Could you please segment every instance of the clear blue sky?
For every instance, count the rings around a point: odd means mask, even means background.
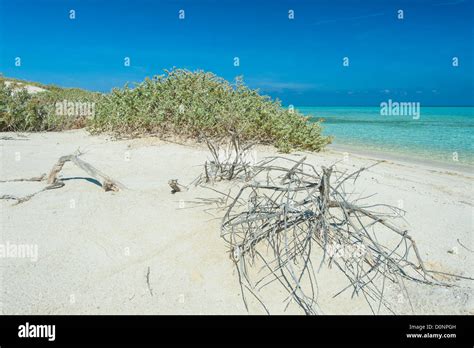
[[[424,105],[474,105],[474,53],[474,0],[468,0],[261,0],[246,1],[222,0],[128,0],[103,1],[93,0],[0,0],[0,72],[6,76],[65,86],[104,91],[123,86],[126,81],[137,82],[171,67],[209,70],[229,80],[242,74],[247,84],[283,101],[287,105],[376,105],[387,99],[420,102]],[[124,67],[124,57],[131,57],[131,67]],[[459,67],[452,67],[452,57],[459,57]],[[70,9],[76,10],[76,20],[69,20]],[[288,20],[289,9],[295,10],[295,20]],[[398,9],[404,10],[404,20],[397,19]],[[185,9],[185,20],[179,20],[178,12]],[[21,67],[15,67],[15,57],[21,57]],[[240,57],[240,67],[234,67],[234,57]],[[342,66],[344,56],[349,58],[349,67]]]

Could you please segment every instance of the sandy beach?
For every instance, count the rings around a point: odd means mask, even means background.
[[[171,194],[168,180],[177,179],[184,185],[190,184],[202,171],[202,166],[209,154],[204,144],[181,144],[150,138],[127,140],[113,140],[106,136],[92,136],[82,129],[57,133],[1,133],[0,164],[0,191],[0,195],[24,196],[42,189],[45,182],[7,182],[12,179],[33,177],[49,172],[59,157],[81,149],[83,159],[124,184],[128,189],[117,192],[105,192],[82,171],[67,163],[61,173],[65,186],[59,189],[45,191],[18,206],[11,200],[0,200],[1,243],[37,245],[37,261],[31,258],[5,257],[1,264],[1,313],[9,314],[264,314],[257,301],[249,299],[249,312],[243,306],[238,279],[219,230],[222,212],[192,203],[198,198],[215,198],[215,192],[202,187],[191,187],[186,191]],[[474,268],[473,211],[473,190],[474,176],[472,172],[389,159],[365,171],[357,182],[355,195],[370,196],[367,201],[402,206],[407,212],[405,225],[416,240],[422,257],[430,269],[470,277]],[[387,289],[387,295],[392,301],[398,314],[474,314],[474,285],[473,281],[446,279],[453,287],[440,287],[407,283],[410,299],[400,298],[396,289]],[[372,314],[363,297],[353,297],[349,291],[333,299],[334,294],[347,285],[347,280],[334,269],[324,267],[317,273],[319,287],[318,302],[323,314]],[[328,166],[336,162],[338,168],[353,170],[373,164],[377,160],[366,155],[330,148],[322,153],[305,153],[310,164]],[[284,295],[280,287],[267,287],[265,298],[272,314],[302,314],[301,309],[292,303],[285,311]],[[258,159],[277,153],[273,147],[257,146]],[[286,156],[297,159],[304,153],[297,152]],[[218,189],[225,189],[228,183],[218,183]]]

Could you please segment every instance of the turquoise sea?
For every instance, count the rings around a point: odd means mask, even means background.
[[[420,117],[416,119],[412,116],[382,116],[380,107],[297,107],[296,109],[304,114],[309,115],[314,119],[324,118],[323,127],[323,133],[334,136],[333,145],[361,151],[366,150],[403,156],[416,160],[426,160],[456,165],[474,166],[474,107],[426,107],[420,106]]]

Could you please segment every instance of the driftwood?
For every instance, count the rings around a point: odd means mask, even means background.
[[[7,200],[16,200],[15,204],[13,205],[17,205],[25,202],[28,201],[36,195],[47,190],[59,188],[65,185],[63,184],[65,183],[57,181],[59,182],[57,182],[47,186],[40,190],[31,194],[21,197],[19,197],[11,195],[4,195],[0,196],[0,199]],[[15,180],[18,181],[27,181],[25,180]]]
[[[106,175],[88,163],[82,160],[76,155],[61,156],[58,161],[51,170],[48,176],[45,174],[35,177],[29,178],[21,178],[6,180],[1,180],[0,182],[19,182],[34,181],[39,182],[47,180],[47,186],[40,190],[31,194],[21,197],[10,195],[4,195],[0,196],[0,200],[16,200],[15,206],[16,205],[23,203],[29,200],[38,194],[47,190],[55,189],[63,187],[65,185],[63,181],[58,178],[58,174],[62,169],[65,163],[69,161],[73,163],[91,176],[99,181],[105,191],[119,191],[119,189],[125,189],[124,185]]]
[[[17,135],[21,137],[22,138],[16,138],[9,136],[4,136],[0,137],[0,140],[6,140],[25,141],[30,140],[26,138],[26,136]]]
[[[177,192],[180,192],[181,190],[179,186],[178,181],[177,179],[172,179],[167,182],[172,189],[171,193],[173,194]]]
[[[54,166],[50,172],[47,179],[47,183],[50,185],[60,181],[57,177],[59,173],[62,169],[65,163],[69,161],[73,163],[80,168],[97,180],[102,180],[101,185],[105,191],[118,191],[125,188],[125,186],[101,172],[97,169],[88,163],[82,160],[76,155],[68,155],[60,157],[58,161]]]
[[[222,223],[222,236],[228,242],[232,258],[236,264],[243,287],[258,298],[257,292],[275,280],[283,285],[288,292],[289,299],[300,306],[306,314],[316,314],[320,312],[315,298],[316,280],[315,266],[311,251],[317,246],[323,251],[320,264],[335,265],[349,279],[349,285],[340,292],[352,288],[354,294],[363,294],[373,312],[378,312],[381,306],[391,310],[390,304],[384,299],[384,283],[390,282],[403,288],[403,278],[428,284],[436,284],[435,280],[427,273],[415,243],[407,233],[390,222],[388,216],[357,205],[349,201],[341,186],[354,175],[340,176],[331,182],[335,168],[323,168],[321,173],[305,163],[305,158],[299,161],[285,160],[291,167],[273,165],[277,158],[267,160],[257,169],[266,171],[265,182],[248,184],[241,188],[228,208]],[[390,245],[383,236],[392,233],[400,239]],[[393,217],[400,216],[401,212],[397,208],[387,207]],[[263,269],[257,273],[250,270],[257,262]]]
[[[38,182],[42,181],[46,178],[46,174],[42,174],[42,175],[36,177],[28,178],[21,178],[6,180],[0,180],[0,182],[4,183],[7,182]]]
[[[317,281],[316,270],[325,265],[334,266],[346,276],[349,284],[334,296],[352,289],[352,296],[359,295],[364,297],[373,313],[379,313],[382,307],[393,313],[392,303],[386,298],[387,287],[392,287],[409,297],[403,280],[432,285],[451,286],[437,280],[433,275],[442,273],[426,269],[414,239],[409,235],[407,230],[398,227],[394,220],[403,218],[404,210],[384,204],[363,205],[362,198],[351,200],[352,195],[344,190],[348,183],[354,184],[362,172],[369,168],[362,168],[350,174],[338,171],[335,166],[318,170],[303,158],[298,161],[276,156],[267,158],[252,166],[246,166],[245,172],[251,174],[235,195],[219,193],[225,197],[213,202],[224,206],[225,214],[222,220],[221,233],[229,248],[230,255],[236,266],[245,306],[247,306],[245,293],[249,292],[269,312],[259,294],[263,288],[275,282],[280,284],[287,292],[287,306],[294,302],[307,314],[317,314],[321,312],[317,302]],[[218,163],[224,169],[232,163]],[[448,274],[454,278],[471,278]],[[319,265],[314,264],[316,257],[320,258]],[[314,253],[317,248],[321,253]]]

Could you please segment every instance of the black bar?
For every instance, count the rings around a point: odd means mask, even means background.
[[[0,316],[0,347],[5,348],[13,346],[38,345],[64,346],[73,344],[86,346],[95,345],[129,345],[134,346],[153,343],[184,344],[194,345],[201,344],[238,344],[242,347],[251,344],[267,345],[272,344],[284,344],[293,347],[304,342],[317,342],[332,346],[337,345],[352,346],[356,345],[399,346],[443,346],[447,347],[460,346],[473,347],[473,316],[379,316],[241,316],[54,316]],[[37,325],[55,325],[55,340],[50,342],[47,338],[19,337],[19,327],[27,323]],[[429,334],[454,335],[456,337],[428,337]],[[420,334],[425,337],[407,337],[407,334]]]

